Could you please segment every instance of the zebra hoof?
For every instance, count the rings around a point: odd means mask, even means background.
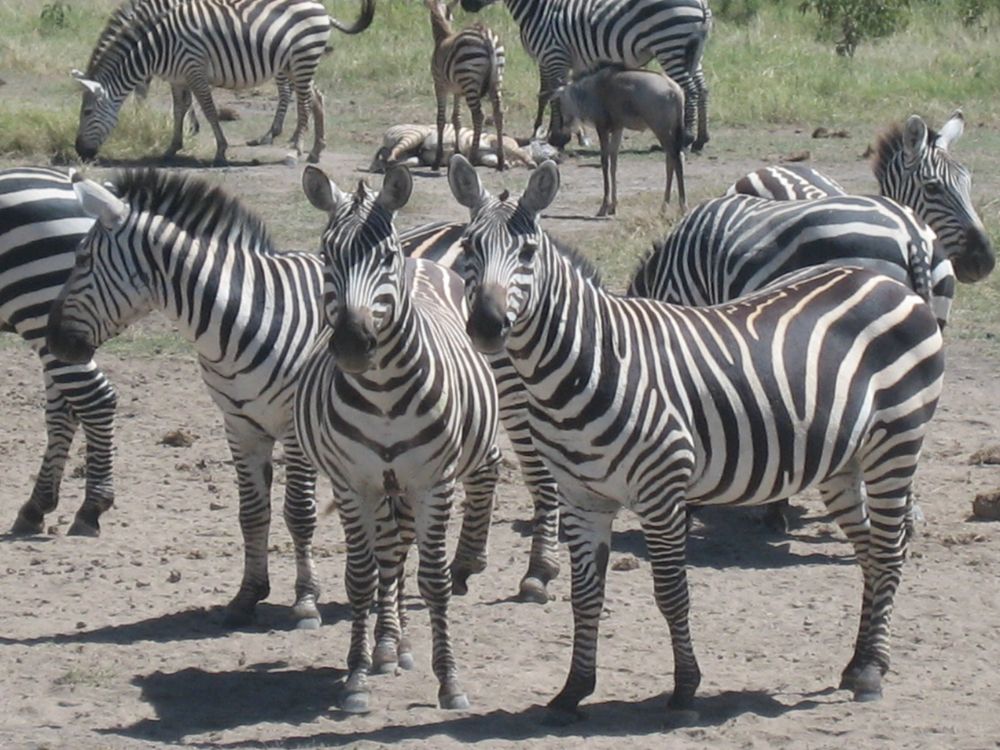
[[[76,518],[66,534],[72,536],[79,536],[95,538],[100,537],[100,528],[96,521],[92,524],[79,518]]]
[[[43,534],[44,530],[44,520],[32,521],[19,514],[10,529],[10,534],[14,536],[35,536]]]
[[[877,666],[870,664],[862,669],[857,675],[852,687],[853,691],[853,698],[855,702],[870,702],[878,700],[882,698],[881,680],[882,674],[880,670]]]
[[[549,595],[547,591],[546,583],[539,578],[532,576],[526,576],[521,582],[519,588],[519,600],[523,602],[543,604],[548,603],[549,599]]]
[[[356,691],[345,693],[340,704],[340,709],[348,713],[365,713],[369,711],[370,697],[369,691]]]
[[[399,666],[397,652],[397,645],[393,642],[377,643],[372,655],[372,674],[395,674]]]
[[[297,620],[295,627],[296,630],[318,630],[322,624],[321,618],[317,617],[306,617]]]
[[[439,707],[448,710],[464,710],[470,708],[470,703],[467,697],[464,693],[459,692],[448,694],[439,694]]]
[[[400,651],[398,654],[398,665],[401,670],[409,671],[415,668],[415,661],[412,652],[408,651]]]
[[[318,629],[322,624],[322,617],[316,605],[315,596],[309,595],[298,600],[293,607],[293,614],[297,622],[296,629],[303,630],[309,630]]]

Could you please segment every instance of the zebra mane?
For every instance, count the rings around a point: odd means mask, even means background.
[[[872,156],[872,168],[877,179],[881,180],[892,161],[903,153],[903,136],[904,130],[903,123],[892,123],[878,138]],[[940,133],[928,126],[927,131],[927,143],[933,146]]]
[[[589,259],[583,255],[581,251],[562,240],[547,233],[545,234],[556,251],[570,262],[571,266],[575,269],[586,279],[598,287],[602,287],[603,283],[598,267]]]
[[[104,66],[105,61],[116,47],[119,40],[137,41],[143,32],[160,16],[181,0],[126,0],[114,10],[100,34],[88,62],[85,74],[88,78],[93,78]]]
[[[122,200],[129,204],[132,210],[146,211],[171,218],[183,231],[198,235],[226,233],[232,235],[237,233],[254,238],[253,247],[263,252],[275,251],[274,244],[264,221],[237,198],[224,190],[221,186],[213,185],[195,176],[148,168],[123,170],[112,177],[112,190]]]

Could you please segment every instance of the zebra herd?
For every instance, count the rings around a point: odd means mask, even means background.
[[[949,153],[965,122],[958,112],[936,133],[916,114],[880,138],[873,163],[881,197],[854,196],[815,170],[774,166],[746,175],[721,197],[697,205],[648,253],[621,296],[605,289],[594,266],[545,232],[539,217],[559,197],[559,171],[551,160],[534,169],[521,196],[491,195],[462,154],[448,162],[448,185],[470,220],[397,231],[394,218],[418,188],[405,167],[389,165],[378,192],[362,183],[349,194],[314,165],[302,171],[303,192],[326,218],[317,253],[279,250],[264,224],[242,200],[191,175],[148,169],[121,170],[101,184],[72,170],[32,167],[0,170],[0,327],[23,336],[43,362],[48,443],[32,494],[16,513],[13,535],[39,535],[58,502],[60,482],[77,423],[86,434],[86,493],[69,533],[97,535],[102,514],[112,506],[114,389],[93,360],[98,348],[152,309],[164,313],[195,349],[203,381],[221,413],[236,473],[244,554],[243,578],[227,607],[227,623],[245,625],[269,593],[268,548],[275,443],[283,447],[287,470],[283,514],[296,554],[293,616],[300,628],[320,626],[320,589],[313,563],[317,471],[330,477],[347,541],[345,582],[353,616],[342,709],[369,709],[369,674],[413,666],[403,591],[406,554],[417,544],[417,585],[430,617],[440,707],[467,708],[449,630],[449,599],[486,568],[488,535],[498,478],[497,425],[504,425],[534,503],[531,549],[519,593],[527,601],[549,601],[548,584],[559,572],[559,528],[569,549],[574,630],[570,672],[549,707],[554,720],[570,720],[593,689],[612,522],[622,505],[638,515],[648,550],[657,605],[669,625],[675,669],[670,708],[690,709],[701,675],[691,641],[685,559],[689,507],[770,505],[813,486],[853,547],[864,580],[858,634],[840,683],[859,700],[878,699],[889,663],[889,625],[909,536],[913,477],[943,383],[943,330],[957,285],[984,279],[996,263],[990,240],[972,204],[969,172]],[[365,0],[355,25],[337,23],[315,0],[129,0],[112,18],[79,82],[85,89],[77,148],[83,157],[96,155],[126,95],[158,75],[173,86],[175,153],[193,97],[214,129],[218,164],[227,151],[209,86],[237,87],[277,79],[278,111],[262,142],[278,136],[293,88],[298,101],[297,148],[311,111],[316,137],[308,159],[318,161],[323,148],[322,99],[312,80],[332,28],[356,34],[373,22],[374,0]],[[704,0],[505,0],[541,73],[537,131],[550,96],[571,72],[601,61],[641,66],[653,58],[686,90],[685,121],[694,150],[708,142],[702,54],[712,17]],[[466,492],[454,559],[447,561],[446,532],[458,483]],[[552,134],[562,132],[554,101]],[[462,0],[472,12],[490,3]]]

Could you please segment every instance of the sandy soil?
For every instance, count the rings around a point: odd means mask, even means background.
[[[314,632],[295,631],[289,607],[294,572],[290,544],[276,507],[272,544],[272,595],[255,626],[235,633],[222,628],[220,606],[234,593],[242,566],[234,484],[218,413],[201,386],[191,355],[99,356],[121,396],[117,435],[117,505],[104,518],[101,539],[64,536],[83,489],[80,476],[68,477],[48,536],[0,541],[0,748],[290,747],[416,745],[447,748],[472,743],[485,747],[705,747],[1000,747],[1000,630],[1000,524],[974,521],[970,510],[975,493],[1000,488],[1000,466],[968,464],[971,453],[1000,442],[993,380],[1000,362],[998,346],[954,337],[949,343],[948,383],[919,474],[919,499],[926,515],[907,565],[894,619],[894,662],[881,703],[857,704],[835,686],[852,647],[860,598],[860,576],[847,545],[813,497],[800,501],[801,522],[787,539],[769,535],[750,511],[704,512],[690,544],[693,633],[704,676],[695,719],[687,726],[666,725],[665,702],[673,683],[668,631],[652,600],[649,567],[635,522],[623,514],[616,527],[605,617],[602,623],[597,692],[584,704],[587,719],[565,729],[546,726],[541,706],[560,689],[569,664],[571,635],[567,556],[548,605],[517,604],[512,597],[526,562],[529,501],[509,458],[504,470],[490,546],[490,567],[451,608],[455,647],[472,710],[451,713],[436,709],[428,623],[420,600],[410,597],[417,669],[375,679],[371,713],[348,716],[334,709],[348,644],[348,614],[343,586],[343,536],[335,516],[324,516],[316,539],[325,624]],[[0,353],[0,454],[4,475],[0,522],[9,523],[27,494],[43,447],[42,394],[36,358],[21,342],[5,336]],[[564,167],[564,191],[545,224],[557,233],[586,238],[610,225],[588,220],[600,201],[600,180],[592,157]],[[280,165],[282,150],[270,149],[259,166],[212,172],[276,220],[300,173]],[[689,161],[690,194],[702,197],[777,153],[731,146],[742,134],[719,132],[706,157]],[[399,223],[462,217],[442,178],[419,178],[416,188],[426,195]],[[655,196],[663,184],[660,158],[632,156],[622,164],[622,200],[641,189]],[[830,172],[852,189],[872,190],[857,139],[831,158]],[[323,165],[354,180],[371,155],[358,150],[324,155]],[[190,448],[163,445],[163,435],[180,428],[196,437]],[[484,178],[520,190],[526,172]],[[155,316],[139,325],[150,334],[165,331],[166,323]],[[71,470],[83,464],[75,446]]]

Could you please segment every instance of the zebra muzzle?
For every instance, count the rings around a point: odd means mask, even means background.
[[[965,241],[963,250],[950,258],[954,269],[957,280],[963,283],[972,283],[980,281],[992,272],[995,266],[995,255],[990,241],[985,232],[977,227],[971,227],[965,231]]]
[[[360,312],[346,309],[337,317],[330,343],[330,347],[339,367],[348,373],[359,373],[369,369],[372,363],[376,344],[375,330],[370,311]]]
[[[483,353],[493,354],[501,351],[510,328],[506,315],[505,303],[506,297],[505,290],[498,286],[493,285],[480,289],[474,298],[466,326],[466,330],[475,348]]]
[[[70,364],[82,364],[91,360],[96,348],[91,341],[86,331],[74,328],[64,320],[61,301],[57,300],[53,305],[50,311],[46,332],[46,344],[50,352],[59,359]]]

